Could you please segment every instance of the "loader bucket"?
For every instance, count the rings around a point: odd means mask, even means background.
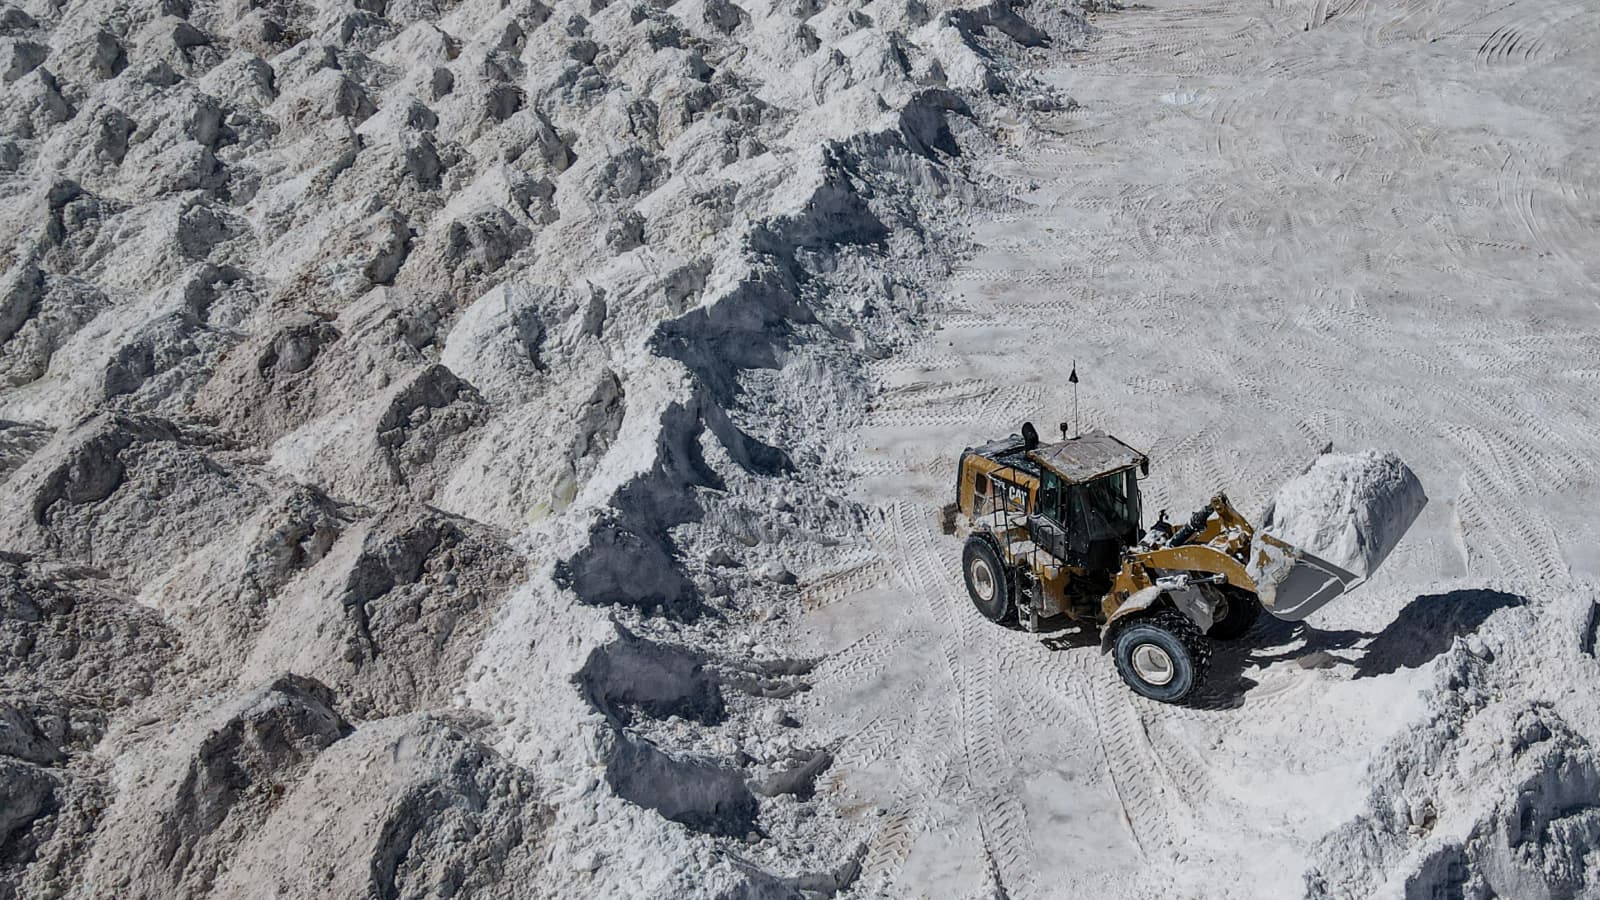
[[[1300,621],[1363,581],[1361,577],[1315,555],[1287,544],[1268,535],[1258,535],[1256,543],[1256,565],[1252,567],[1256,583],[1257,596],[1265,609],[1279,619],[1294,622]]]
[[[1323,454],[1303,473],[1280,487],[1253,541],[1248,570],[1264,608],[1280,619],[1297,622],[1370,577],[1399,542],[1428,502],[1417,476],[1394,454],[1367,451],[1353,454]]]

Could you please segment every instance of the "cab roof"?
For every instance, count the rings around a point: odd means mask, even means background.
[[[1057,443],[1042,444],[1027,452],[1027,457],[1042,467],[1050,470],[1066,481],[1081,482],[1147,462],[1147,456],[1110,435],[1100,431],[1092,431]]]

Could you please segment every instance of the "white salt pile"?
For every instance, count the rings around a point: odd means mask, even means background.
[[[1270,535],[1360,577],[1369,577],[1389,554],[1428,502],[1417,476],[1394,453],[1368,450],[1352,454],[1323,454],[1304,473],[1282,485],[1262,519],[1261,529]]]
[[[1358,454],[1324,454],[1299,476],[1282,485],[1264,514],[1248,569],[1263,605],[1278,618],[1300,621],[1371,575],[1402,537],[1428,501],[1418,480],[1396,455],[1369,450]]]

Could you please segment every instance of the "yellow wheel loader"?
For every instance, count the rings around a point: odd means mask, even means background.
[[[1041,444],[1034,426],[1025,423],[1019,435],[965,451],[960,458],[956,506],[968,533],[961,559],[966,586],[977,611],[990,620],[1037,631],[1041,620],[1059,615],[1100,631],[1102,651],[1112,653],[1118,673],[1134,691],[1158,701],[1181,702],[1204,684],[1213,641],[1243,637],[1264,608],[1278,617],[1296,622],[1362,580],[1360,576],[1255,529],[1220,493],[1177,528],[1161,513],[1149,529],[1143,529],[1139,479],[1149,472],[1149,457],[1105,432],[1089,432],[1057,443]],[[1417,512],[1411,509],[1398,531],[1403,532]]]

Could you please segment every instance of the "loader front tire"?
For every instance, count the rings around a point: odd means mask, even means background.
[[[1115,663],[1120,676],[1135,692],[1158,701],[1176,703],[1183,701],[1204,682],[1210,659],[1210,645],[1197,626],[1179,611],[1166,609],[1152,615],[1138,618],[1121,627],[1116,633],[1113,646]]]
[[[1207,636],[1216,640],[1234,640],[1243,636],[1257,621],[1262,611],[1261,603],[1254,594],[1240,589],[1226,588],[1221,591],[1216,616]]]
[[[1015,609],[1012,597],[1012,582],[992,543],[975,535],[967,539],[963,553],[962,564],[965,583],[974,606],[984,617],[995,623],[1006,623],[1015,617]]]

